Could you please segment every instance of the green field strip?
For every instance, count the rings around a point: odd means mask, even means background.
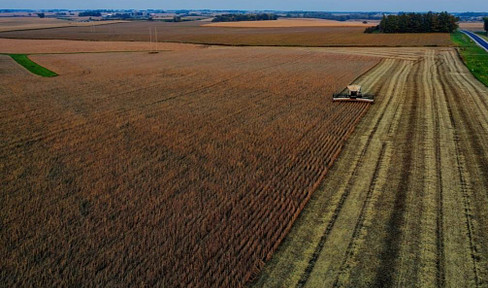
[[[465,64],[469,70],[479,81],[488,86],[488,53],[484,49],[480,47],[472,40],[466,35],[458,31],[451,34],[451,39],[458,47],[459,54]]]
[[[58,74],[36,63],[29,58],[28,55],[24,54],[9,54],[10,57],[20,65],[22,66],[32,73],[43,77],[53,77],[58,76]]]

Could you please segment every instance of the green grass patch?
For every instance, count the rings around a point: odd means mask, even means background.
[[[451,38],[454,43],[458,46],[461,57],[467,67],[476,78],[481,82],[488,86],[488,52],[487,52],[466,35],[458,31],[451,34]]]
[[[58,74],[46,68],[41,66],[30,59],[29,60],[28,55],[24,54],[10,54],[10,57],[14,60],[19,64],[34,74],[44,77],[53,77],[58,76]]]

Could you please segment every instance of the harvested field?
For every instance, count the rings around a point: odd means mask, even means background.
[[[199,48],[203,48],[203,46],[199,45],[172,43],[164,43],[132,42],[110,41],[83,41],[61,40],[41,40],[19,39],[0,39],[0,53],[11,54],[36,54],[77,53],[102,52],[156,51],[185,51]]]
[[[31,55],[33,61],[58,73],[56,78],[42,78],[29,74],[5,55],[0,55],[0,205],[0,283],[6,286],[75,286],[240,287],[264,265],[325,175],[340,151],[346,139],[369,106],[363,103],[332,103],[329,96],[378,63],[379,57],[332,54],[316,49],[210,47],[188,51],[174,51],[156,54],[142,53],[108,53]]]
[[[423,34],[364,34],[364,27],[300,27],[278,28],[244,28],[212,27],[202,26],[207,22],[197,21],[191,22],[174,23],[154,22],[133,22],[99,26],[94,29],[90,27],[72,27],[40,30],[34,31],[20,31],[0,33],[0,38],[86,40],[107,41],[136,41],[149,42],[149,29],[158,30],[158,40],[162,42],[177,42],[203,44],[275,46],[408,46],[448,46],[452,45],[449,34],[445,33]]]
[[[460,22],[459,24],[459,28],[461,29],[473,31],[484,31],[484,25],[482,21],[478,22]]]
[[[12,31],[27,30],[34,30],[50,28],[65,27],[91,27],[101,25],[111,24],[124,22],[126,21],[104,21],[82,22],[64,20],[53,18],[24,17],[9,17],[1,18],[0,16],[0,32]]]
[[[387,59],[358,81],[377,95],[375,103],[360,123],[346,145],[344,152],[327,175],[322,186],[316,191],[291,231],[252,287],[488,287],[488,279],[488,155],[488,89],[471,75],[453,49],[422,49],[423,55],[416,54],[418,59]]]
[[[227,22],[223,22],[209,23],[202,26],[215,27],[230,27],[253,28],[268,28],[291,27],[362,27],[364,28],[377,25],[379,21],[369,22],[365,24],[360,21],[340,21],[320,19],[306,18],[286,18],[288,19],[283,19],[263,21],[247,21]]]

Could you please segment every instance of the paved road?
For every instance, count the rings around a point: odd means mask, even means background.
[[[461,32],[467,35],[472,39],[480,46],[486,50],[488,53],[488,41],[487,41],[481,37],[472,32],[465,30],[461,30]]]

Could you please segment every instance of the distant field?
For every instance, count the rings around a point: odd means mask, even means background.
[[[176,50],[180,51],[185,50],[194,49],[202,46],[198,45],[173,43],[159,43],[137,42],[107,41],[80,41],[58,40],[42,40],[20,39],[0,39],[0,53],[11,54],[21,53],[26,54],[53,53],[69,53],[92,52],[107,52],[130,51],[169,51]]]
[[[484,26],[483,22],[479,21],[481,22],[460,22],[459,24],[459,28],[461,29],[475,31],[484,31]]]
[[[0,32],[22,30],[26,30],[33,29],[35,30],[40,29],[60,27],[87,26],[92,26],[123,22],[125,21],[103,21],[83,22],[79,22],[64,20],[53,18],[24,17],[6,17],[4,18],[0,17]]]
[[[355,78],[378,63],[378,57],[347,55],[316,49],[282,48],[199,47],[151,54],[147,52],[31,55],[33,61],[59,74],[56,78],[43,78],[31,75],[6,55],[0,55],[0,185],[1,260],[0,283],[6,286],[77,286],[240,287],[261,268],[280,242],[336,158],[350,133],[369,106],[364,103],[332,103],[331,94],[342,89]]]
[[[361,27],[365,28],[371,26],[377,25],[379,21],[369,22],[366,24],[364,24],[360,21],[338,21],[321,19],[295,18],[290,19],[282,19],[266,21],[248,21],[226,22],[221,22],[205,24],[204,26],[213,27],[230,27],[253,28],[269,28],[292,27]]]
[[[452,45],[449,34],[364,34],[364,27],[315,27],[253,28],[212,27],[204,26],[206,22],[199,21],[178,23],[148,22],[137,21],[139,22],[122,23],[92,27],[74,27],[29,31],[4,32],[0,34],[0,38],[64,39],[79,40],[114,41],[149,41],[149,29],[157,29],[159,41],[207,44],[240,45],[265,45],[288,46],[448,46]]]

